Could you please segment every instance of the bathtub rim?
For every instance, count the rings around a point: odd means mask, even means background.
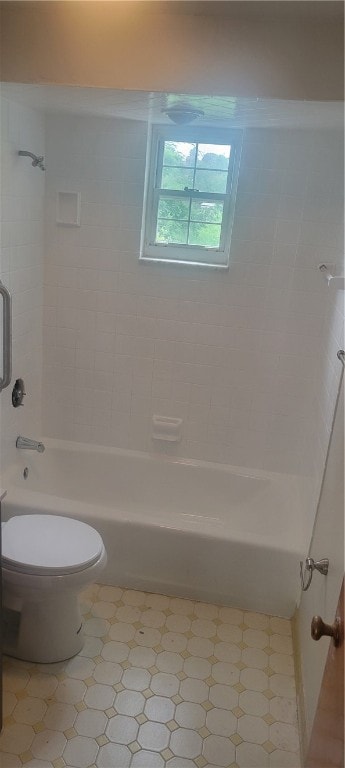
[[[298,536],[288,536],[288,546],[284,546],[284,541],[277,544],[278,532],[271,534],[267,529],[263,535],[256,531],[229,530],[223,520],[211,516],[192,514],[179,516],[175,521],[171,516],[164,519],[151,515],[145,509],[145,522],[167,529],[184,531],[217,539],[221,538],[242,541],[244,536],[248,542],[255,540],[268,543],[279,550],[297,552],[302,556],[307,545],[309,533],[305,499],[308,490],[303,477],[232,465],[174,456],[159,452],[133,451],[129,449],[63,440],[49,437],[43,439],[48,454],[50,448],[59,452],[76,453],[88,456],[95,454],[99,456],[105,455],[124,458],[128,460],[135,459],[149,466],[179,466],[192,469],[209,471],[217,475],[236,476],[250,481],[263,480],[272,484],[294,509],[291,527],[293,529],[298,513],[301,525]],[[77,515],[82,507],[87,511],[87,517],[94,517],[96,505],[101,515],[107,518],[113,508],[103,503],[99,504],[81,499],[71,499],[67,496],[54,494],[38,489],[26,489],[18,479],[25,461],[25,451],[18,451],[18,462],[12,463],[2,478],[2,487],[7,488],[7,497],[3,504],[4,510],[12,505],[13,498],[26,507],[24,496],[28,495],[33,500],[32,494],[37,494],[40,500],[39,509],[43,510],[47,503],[50,514],[62,507],[62,514],[69,514],[64,506],[67,502]],[[115,504],[116,518],[125,522],[134,524],[139,522],[132,510],[126,510]],[[33,455],[29,457],[40,462],[41,455]],[[204,530],[199,530],[198,525]]]
[[[203,518],[203,529],[197,528],[199,518],[192,522],[193,518],[183,518],[173,521],[171,518],[164,522],[156,518],[145,515],[144,519],[139,519],[133,512],[124,510],[119,507],[115,508],[116,514],[112,514],[112,509],[103,505],[96,506],[87,502],[83,502],[37,491],[28,491],[14,486],[8,488],[6,499],[3,505],[3,521],[6,522],[11,517],[17,514],[32,514],[34,508],[37,514],[57,514],[83,520],[87,523],[96,526],[97,520],[118,523],[135,527],[158,529],[200,537],[203,541],[208,539],[210,543],[227,540],[233,544],[245,543],[249,546],[272,549],[277,552],[286,552],[300,557],[305,549],[295,540],[294,544],[284,538],[278,541],[276,536],[245,531],[226,529],[225,523],[217,521],[217,526],[212,518]],[[19,508],[24,511],[14,513]]]
[[[261,479],[292,483],[292,485],[298,487],[301,481],[306,479],[305,477],[291,474],[252,468],[218,462],[214,462],[186,457],[174,456],[162,451],[141,451],[118,447],[66,440],[44,436],[39,440],[44,443],[46,450],[52,448],[74,452],[104,454],[136,458],[151,463],[159,463],[205,469],[228,474],[233,474],[250,479]],[[12,462],[2,477],[2,487],[7,488],[6,480],[13,478],[13,472],[19,469],[17,462]],[[21,453],[25,456],[25,450],[17,450],[19,459]]]

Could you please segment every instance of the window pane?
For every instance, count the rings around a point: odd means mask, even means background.
[[[236,147],[236,134],[241,132],[210,129],[209,133],[203,128],[190,126],[186,129],[170,126],[153,128],[151,150],[147,155],[145,198],[146,207],[141,239],[140,258],[155,261],[213,265],[226,268],[229,260],[230,240],[236,189],[236,184],[230,184],[233,175],[236,182],[238,175],[238,155]]]
[[[208,224],[191,222],[190,227],[188,242],[189,245],[198,245],[206,247],[212,247],[219,248],[220,242],[221,226],[216,224]]]
[[[156,243],[166,243],[185,244],[187,243],[188,229],[188,223],[171,220],[157,219]]]
[[[226,171],[208,170],[197,170],[195,176],[195,189],[196,189],[202,192],[209,192],[226,193],[227,177],[228,175]]]
[[[179,167],[184,166],[189,166],[194,167],[195,163],[196,145],[195,143],[176,142],[170,141],[164,141],[163,165],[175,166]]]
[[[191,209],[191,220],[197,222],[222,223],[223,211],[223,202],[217,202],[205,200],[197,200],[192,202]]]
[[[161,188],[165,189],[182,190],[186,187],[191,188],[193,187],[193,176],[194,172],[193,169],[177,168],[171,168],[163,167],[162,172],[162,177]]]
[[[208,168],[224,170],[228,170],[231,145],[206,144],[199,144],[198,147],[197,164],[197,168]]]
[[[165,218],[170,219],[181,220],[188,220],[189,216],[189,200],[184,198],[175,198],[168,197],[166,198],[160,197],[158,209],[158,218],[161,219]]]

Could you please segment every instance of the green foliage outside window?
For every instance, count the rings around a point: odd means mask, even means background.
[[[181,197],[171,197],[161,194],[158,209],[156,236],[156,243],[169,243],[218,248],[220,244],[221,227],[223,214],[223,201],[207,199],[207,193],[226,193],[230,148],[213,146],[216,151],[210,151],[209,145],[165,141],[164,148],[161,188],[168,190],[197,190],[205,194],[205,198]]]

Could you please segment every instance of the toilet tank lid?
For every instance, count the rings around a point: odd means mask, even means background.
[[[19,569],[32,569],[37,572],[50,572],[59,570],[63,573],[73,572],[90,566],[98,560],[104,548],[102,539],[98,532],[86,523],[65,517],[45,514],[15,516],[2,526],[2,549],[3,559],[13,566],[17,564]]]

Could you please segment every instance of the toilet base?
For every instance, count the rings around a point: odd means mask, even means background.
[[[18,659],[39,663],[54,663],[73,657],[82,649],[84,641],[82,629],[82,621],[78,599],[76,593],[64,592],[53,596],[49,593],[46,598],[30,599],[30,595],[20,598],[6,585],[4,589],[3,604],[5,622],[3,644],[3,652]]]

